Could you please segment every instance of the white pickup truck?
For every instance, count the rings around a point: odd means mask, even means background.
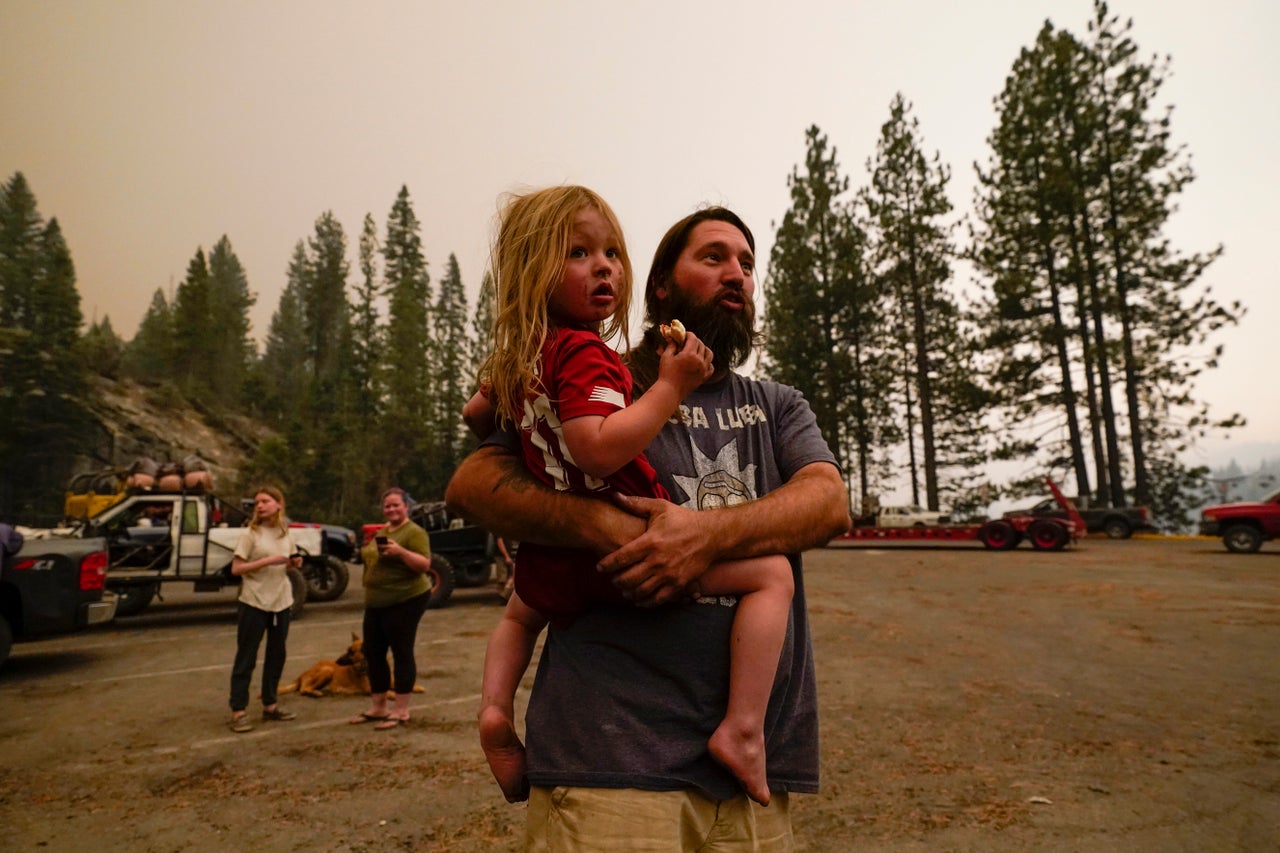
[[[881,506],[875,516],[874,526],[888,528],[923,527],[949,523],[950,519],[949,515],[939,512],[927,510],[915,504],[895,506]]]
[[[128,616],[143,611],[159,591],[161,583],[182,582],[192,583],[196,592],[216,591],[240,581],[229,569],[247,517],[241,509],[211,494],[200,492],[143,492],[132,494],[89,519],[83,527],[75,528],[70,535],[100,537],[107,541],[109,560],[105,586],[119,597],[115,616]],[[321,528],[310,526],[295,526],[291,530],[295,544],[306,560],[324,560]],[[299,616],[307,596],[307,583],[300,571],[288,569],[294,592],[294,616]]]

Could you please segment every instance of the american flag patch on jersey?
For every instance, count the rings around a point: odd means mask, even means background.
[[[595,385],[588,399],[593,402],[602,402],[611,404],[619,408],[623,408],[625,404],[624,398],[621,392],[615,389]]]

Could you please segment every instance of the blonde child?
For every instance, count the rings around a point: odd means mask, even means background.
[[[619,334],[625,341],[633,278],[620,225],[606,202],[587,188],[565,185],[513,197],[502,212],[491,261],[497,292],[494,350],[481,369],[482,389],[466,405],[463,418],[482,438],[495,423],[513,423],[519,428],[524,461],[536,477],[560,490],[669,497],[642,453],[688,394],[712,375],[712,353],[690,331],[681,346],[668,342],[660,354],[657,380],[633,403],[631,375],[605,340]],[[540,632],[549,621],[563,627],[592,605],[624,602],[620,592],[596,568],[597,554],[522,542],[516,557],[515,591],[487,647],[480,715],[481,742],[494,775],[510,802],[527,797],[524,751],[514,729],[514,695]],[[781,555],[713,564],[689,594],[741,596],[733,625],[728,711],[708,742],[709,752],[740,780],[750,798],[768,804],[763,728],[764,715],[788,621],[793,582],[789,562]]]

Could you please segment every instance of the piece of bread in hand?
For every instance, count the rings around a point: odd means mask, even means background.
[[[673,343],[678,347],[684,343],[686,335],[686,331],[682,323],[676,319],[672,319],[670,324],[660,324],[660,331],[667,341]]]

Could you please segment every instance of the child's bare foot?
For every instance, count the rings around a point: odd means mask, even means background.
[[[516,732],[512,721],[497,708],[490,706],[482,709],[479,716],[479,729],[481,745],[490,768],[507,801],[513,803],[527,800],[529,796],[529,785],[526,775],[526,762],[525,749]]]
[[[727,721],[721,723],[708,741],[710,754],[734,774],[743,785],[748,796],[757,803],[767,806],[771,800],[767,780],[763,732],[744,730],[730,726]]]

